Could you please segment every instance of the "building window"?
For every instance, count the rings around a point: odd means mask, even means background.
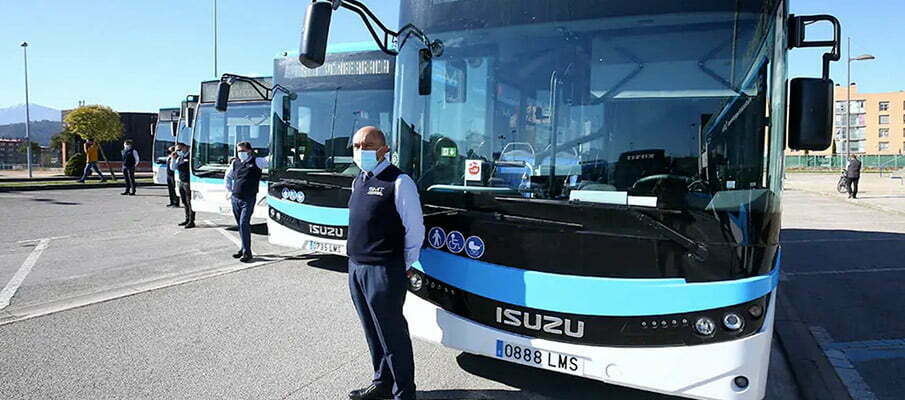
[[[889,101],[883,101],[879,102],[879,111],[888,111],[889,107]]]
[[[889,124],[889,115],[880,115],[879,118],[879,124]]]
[[[889,149],[889,142],[879,142],[878,145],[878,150],[881,151],[885,151]]]
[[[880,128],[879,131],[879,136],[880,138],[884,138],[889,137],[889,129],[887,128]]]

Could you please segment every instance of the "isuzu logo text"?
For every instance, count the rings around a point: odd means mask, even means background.
[[[581,338],[584,334],[584,321],[575,321],[558,317],[497,307],[496,310],[496,322],[502,324],[525,328],[538,331],[559,335],[564,335],[576,338]]]
[[[324,226],[309,224],[309,233],[322,236],[329,236],[338,238],[342,238],[344,232],[343,228],[339,227],[334,227]]]

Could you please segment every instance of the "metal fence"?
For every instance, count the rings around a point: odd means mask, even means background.
[[[828,170],[836,170],[844,168],[847,164],[846,155],[787,155],[785,158],[785,169],[792,169],[819,170],[825,169]],[[897,170],[905,167],[905,155],[893,155],[863,154],[858,156],[862,164],[862,168],[885,171]]]

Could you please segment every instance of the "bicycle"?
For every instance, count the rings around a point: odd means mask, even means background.
[[[840,193],[846,193],[848,192],[847,183],[846,170],[842,170],[842,171],[841,175],[837,184],[837,191]]]

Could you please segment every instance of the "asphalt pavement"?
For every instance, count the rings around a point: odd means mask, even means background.
[[[348,295],[344,258],[307,255],[301,251],[268,245],[263,224],[256,227],[253,246],[258,257],[252,265],[238,263],[229,255],[235,251],[237,235],[227,217],[198,214],[203,227],[187,230],[174,225],[182,219],[182,210],[165,208],[165,187],[140,188],[138,196],[118,196],[118,189],[96,189],[0,193],[0,213],[6,235],[0,238],[0,286],[16,280],[32,259],[32,265],[5,309],[0,310],[0,399],[152,399],[173,398],[208,399],[344,399],[348,390],[368,383],[370,367],[366,345]],[[418,393],[421,399],[662,399],[668,397],[478,357],[415,340]],[[800,398],[782,350],[774,345],[768,390],[770,399]],[[834,334],[831,324],[819,324]]]

